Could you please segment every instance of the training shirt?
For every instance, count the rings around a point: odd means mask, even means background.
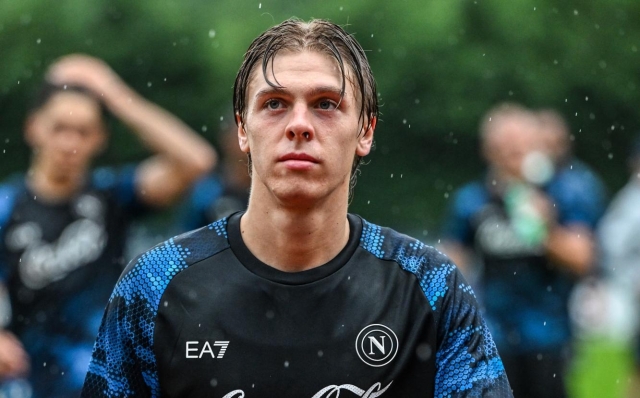
[[[480,281],[482,302],[486,310],[486,318],[495,341],[503,354],[524,354],[559,349],[570,341],[572,334],[567,302],[576,278],[566,270],[552,263],[548,257],[542,244],[532,245],[522,241],[517,234],[503,198],[493,190],[493,184],[485,178],[463,186],[454,195],[445,225],[444,236],[446,240],[457,242],[475,250],[483,266]],[[594,228],[603,210],[605,193],[597,177],[580,162],[575,161],[560,170],[543,190],[551,202],[561,225],[579,224]]]
[[[135,196],[134,167],[129,167],[122,170],[100,169],[95,171],[80,192],[70,200],[51,202],[38,197],[25,185],[24,178],[16,178],[0,186],[0,270],[3,282],[8,288],[12,311],[12,317],[8,329],[16,335],[23,344],[31,360],[30,381],[36,397],[68,397],[74,391],[78,393],[82,386],[100,321],[110,294],[125,264],[123,257],[128,222],[143,209]]]
[[[261,262],[246,248],[240,233],[240,212],[210,225],[169,240],[144,253],[129,264],[113,292],[100,329],[83,392],[83,397],[276,397],[317,398],[333,396],[376,397],[459,397],[464,396],[511,397],[503,365],[476,303],[473,292],[447,257],[414,239],[367,222],[354,215],[349,215],[350,235],[347,245],[335,258],[323,265],[303,272],[285,273]]]

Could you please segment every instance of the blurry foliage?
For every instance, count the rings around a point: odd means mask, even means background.
[[[640,2],[629,0],[558,1],[546,0],[478,1],[468,0],[397,1],[365,0],[310,2],[275,0],[258,1],[236,0],[109,0],[0,1],[0,150],[0,177],[27,167],[29,156],[20,134],[30,96],[40,83],[47,64],[69,52],[83,52],[103,58],[140,93],[179,115],[214,143],[220,117],[229,113],[234,75],[251,40],[268,27],[290,16],[327,18],[348,27],[368,52],[382,98],[382,121],[378,126],[376,148],[360,179],[351,209],[374,221],[413,232],[428,241],[437,235],[437,226],[452,190],[480,173],[482,163],[477,153],[477,124],[484,111],[501,100],[516,101],[532,107],[553,107],[564,113],[573,128],[578,154],[602,174],[613,192],[623,185],[628,176],[624,159],[631,135],[638,130],[640,31]],[[111,147],[100,163],[119,163],[141,159],[146,153],[131,134],[114,122]]]

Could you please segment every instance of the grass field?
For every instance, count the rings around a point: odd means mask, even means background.
[[[630,389],[632,369],[632,358],[630,348],[624,345],[601,339],[589,339],[578,341],[575,358],[569,377],[570,398],[618,398],[627,397]]]

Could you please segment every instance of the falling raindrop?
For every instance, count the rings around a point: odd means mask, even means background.
[[[421,343],[416,349],[416,353],[420,361],[426,361],[430,359],[432,354],[432,350],[430,345],[426,343]]]

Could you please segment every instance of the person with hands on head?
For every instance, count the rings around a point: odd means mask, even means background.
[[[10,179],[0,186],[0,266],[12,309],[11,321],[0,342],[4,349],[0,357],[1,376],[12,377],[27,374],[34,397],[66,397],[79,395],[104,307],[122,269],[127,227],[133,219],[149,210],[165,207],[175,202],[192,183],[215,166],[217,155],[208,143],[172,114],[143,98],[133,90],[103,61],[84,55],[69,55],[52,64],[46,73],[46,80],[25,122],[25,138],[33,153],[28,174]],[[103,113],[105,109],[126,125],[155,154],[140,164],[119,168],[103,168],[92,170],[92,162],[106,146],[108,139]]]
[[[395,398],[420,397],[512,397],[500,357],[471,290],[449,259],[421,242],[348,213],[349,198],[361,159],[370,153],[378,116],[378,100],[374,78],[364,51],[352,35],[330,21],[289,19],[265,31],[251,43],[235,80],[234,97],[238,143],[250,162],[251,188],[247,212],[239,212],[164,242],[130,262],[114,290],[102,322],[83,391],[83,397],[276,397],[321,398],[348,396]]]

